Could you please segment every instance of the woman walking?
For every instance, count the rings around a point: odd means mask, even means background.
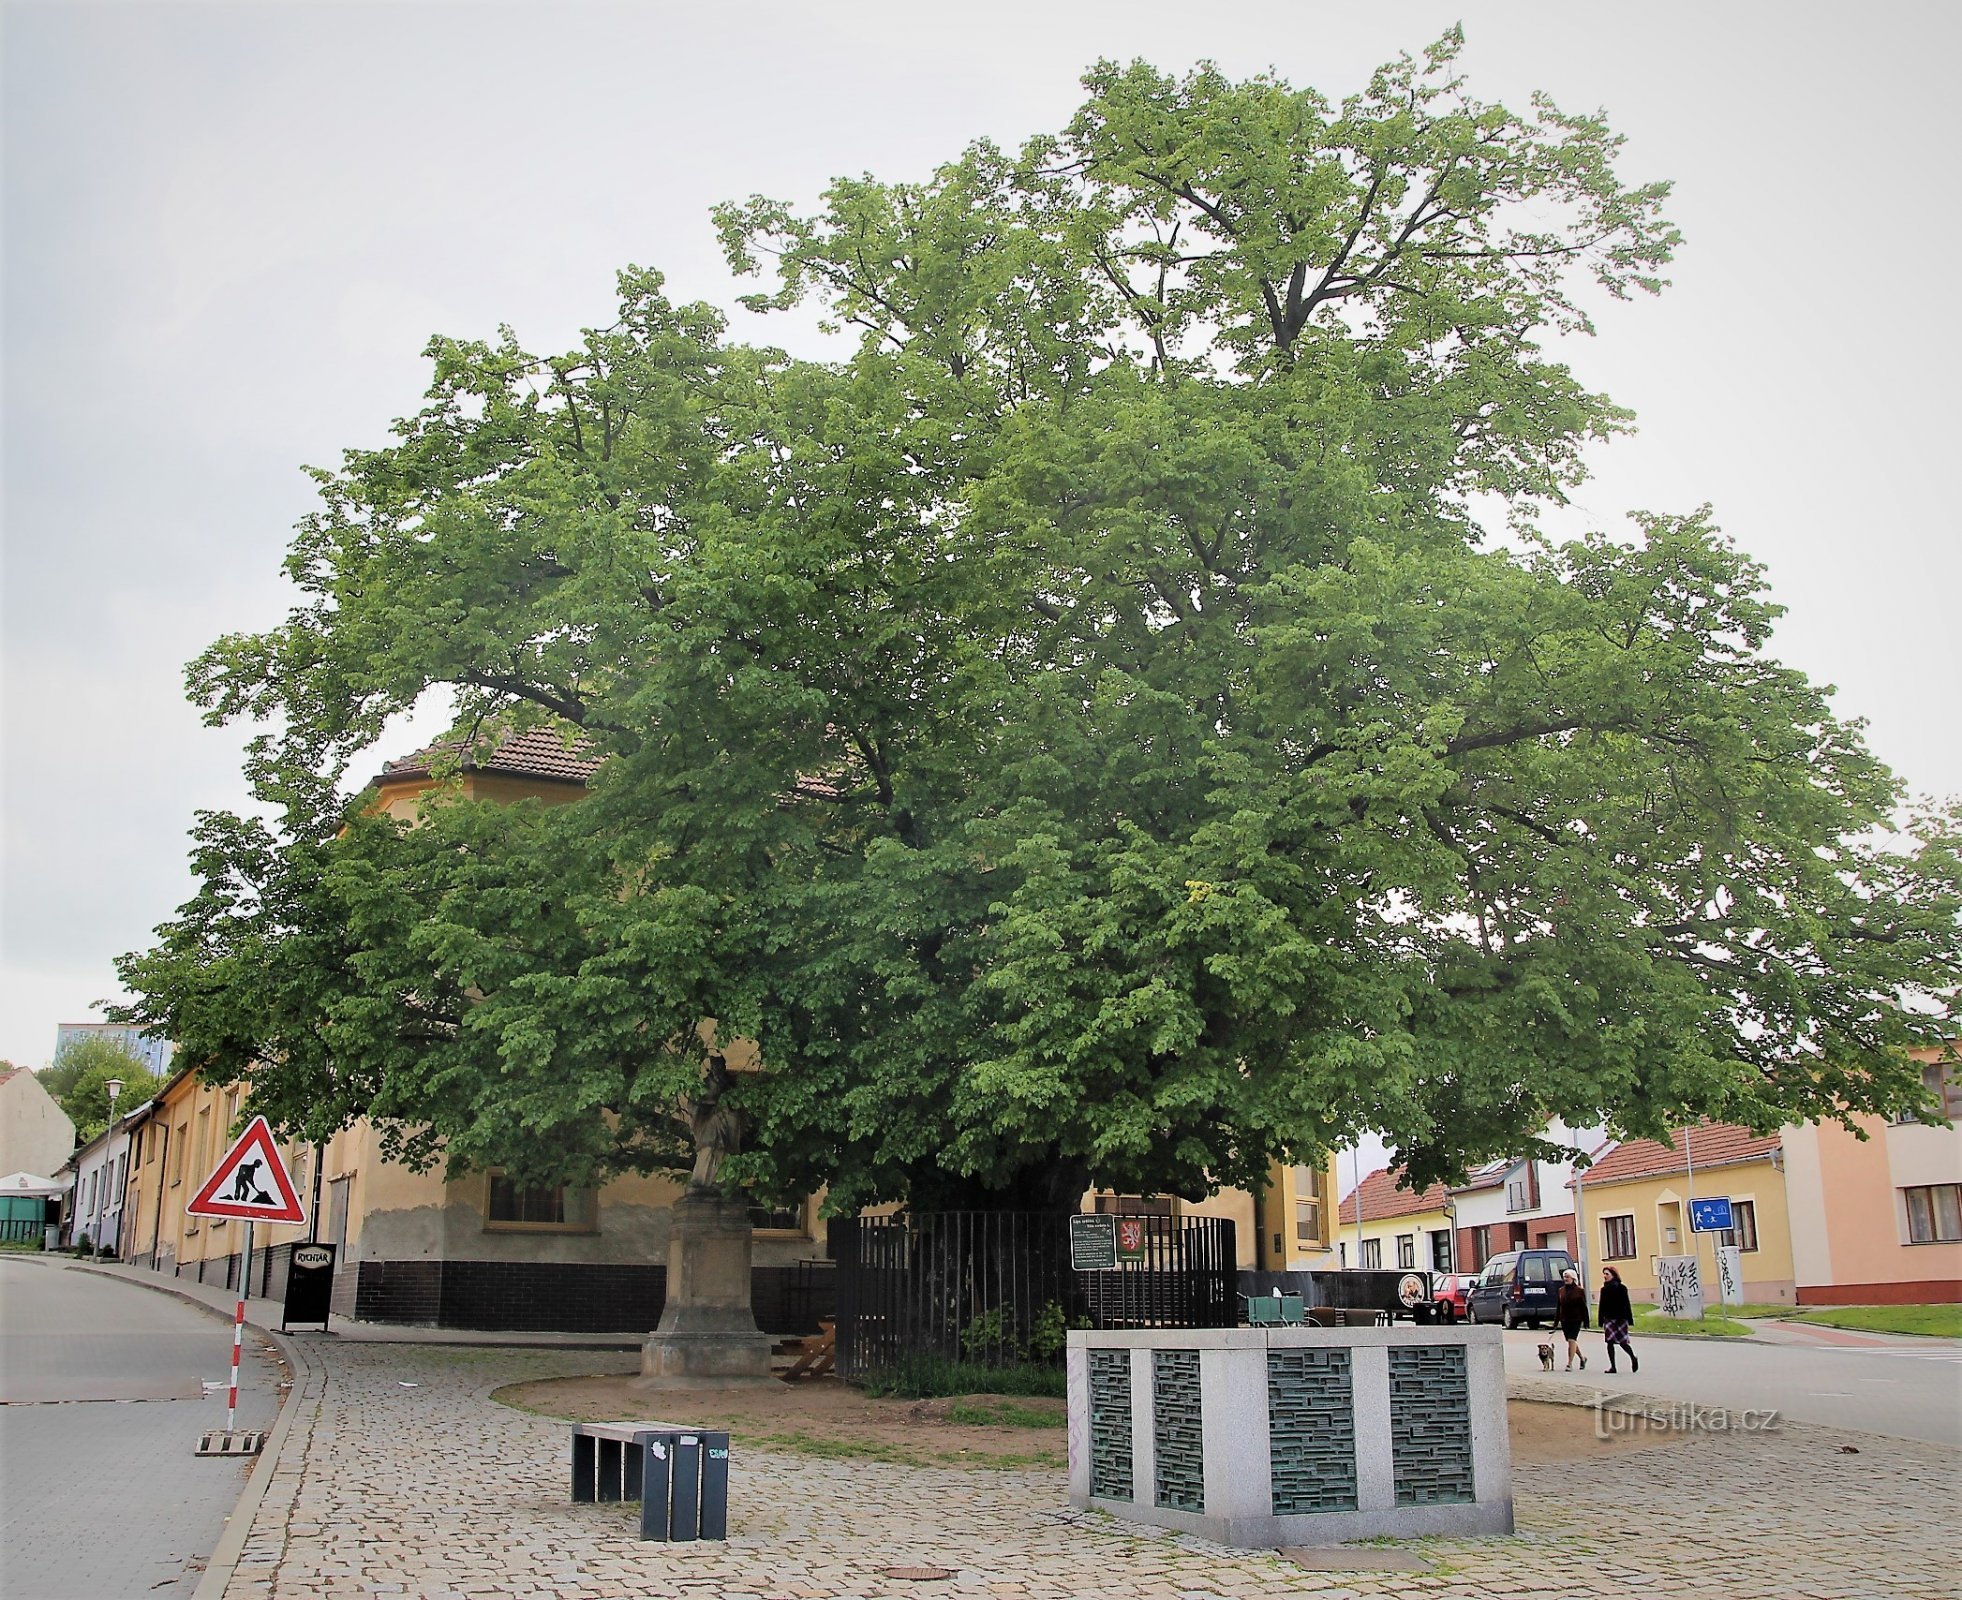
[[[1579,1332],[1589,1324],[1587,1296],[1574,1270],[1568,1268],[1563,1273],[1556,1303],[1556,1315],[1567,1344],[1567,1370],[1572,1372],[1577,1358],[1582,1369],[1586,1367],[1585,1356],[1579,1345]]]
[[[1628,1338],[1633,1318],[1629,1292],[1615,1267],[1605,1267],[1603,1275],[1603,1283],[1599,1298],[1598,1310],[1609,1362],[1608,1373],[1616,1372],[1616,1347],[1620,1347],[1627,1355],[1632,1371],[1639,1372],[1639,1361]]]

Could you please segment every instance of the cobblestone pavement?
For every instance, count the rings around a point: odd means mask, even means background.
[[[1185,1600],[1190,1597],[1426,1595],[1451,1600],[1504,1596],[1701,1595],[1764,1600],[1949,1599],[1962,1559],[1954,1512],[1958,1457],[1940,1446],[1803,1427],[1632,1451],[1605,1470],[1592,1463],[1521,1467],[1514,1476],[1519,1533],[1511,1539],[1422,1540],[1428,1572],[1311,1572],[1269,1553],[1243,1553],[1067,1510],[1060,1473],[920,1468],[733,1450],[730,1540],[721,1544],[645,1545],[634,1537],[634,1507],[568,1503],[566,1424],[509,1410],[488,1398],[499,1384],[580,1372],[632,1370],[632,1357],[585,1351],[308,1343],[297,1412],[224,1593],[226,1600],[319,1600],[376,1595],[421,1600],[714,1596],[724,1600],[867,1600],[890,1596],[958,1596],[965,1600]],[[886,1567],[951,1568],[951,1579],[928,1583],[884,1574]]]

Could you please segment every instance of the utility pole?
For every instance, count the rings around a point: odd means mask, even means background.
[[[1362,1176],[1360,1166],[1360,1145],[1353,1151],[1354,1167],[1356,1175],[1356,1234],[1357,1250],[1356,1267],[1360,1270],[1363,1264],[1363,1213]]]

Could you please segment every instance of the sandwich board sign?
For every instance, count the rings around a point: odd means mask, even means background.
[[[271,1223],[302,1223],[305,1219],[303,1207],[264,1116],[254,1118],[185,1208],[189,1215]]]

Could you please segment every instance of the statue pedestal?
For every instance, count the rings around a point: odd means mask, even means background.
[[[639,1387],[653,1389],[699,1387],[769,1379],[773,1339],[756,1328],[751,1301],[752,1231],[746,1202],[718,1195],[691,1192],[675,1203],[670,1235],[665,1306],[658,1328],[644,1341]]]

